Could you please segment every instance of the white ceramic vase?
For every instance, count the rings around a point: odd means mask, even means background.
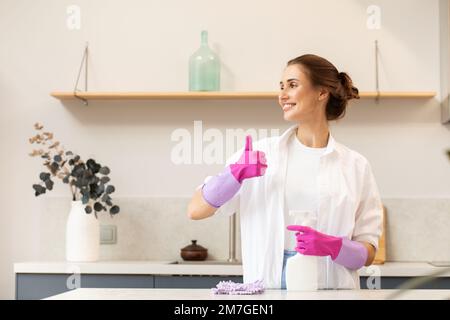
[[[91,262],[98,261],[99,256],[100,238],[100,228],[98,219],[95,217],[94,213],[88,214],[84,211],[85,205],[80,201],[73,201],[67,222],[66,229],[66,260],[72,262]]]

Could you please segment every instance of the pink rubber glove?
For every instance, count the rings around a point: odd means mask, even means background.
[[[342,246],[342,238],[326,235],[319,232],[309,227],[305,226],[291,225],[286,228],[291,231],[296,231],[297,245],[298,246],[294,249],[298,252],[305,255],[320,256],[331,256],[333,260],[337,257]]]
[[[212,206],[218,208],[232,198],[239,190],[243,181],[243,180],[264,175],[267,167],[265,155],[263,151],[253,151],[251,136],[247,136],[245,148],[240,158],[236,163],[226,167],[224,171],[210,179],[208,182],[203,185],[202,192],[204,200]]]
[[[352,241],[342,237],[337,237],[324,234],[306,226],[291,225],[286,228],[291,231],[296,231],[297,245],[295,249],[298,252],[305,255],[318,256],[331,256],[333,261],[350,269],[355,270],[360,268],[365,265],[367,259],[368,251],[364,245],[356,241]]]
[[[261,151],[253,151],[252,143],[252,139],[250,135],[246,137],[246,143],[244,151],[239,160],[234,164],[230,165],[231,172],[238,182],[241,183],[245,179],[256,177],[264,175],[267,167],[266,162],[265,153]]]

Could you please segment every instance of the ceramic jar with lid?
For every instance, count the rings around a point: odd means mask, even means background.
[[[191,244],[181,249],[181,256],[183,260],[192,261],[201,261],[206,259],[208,254],[207,249],[197,244],[197,240],[191,240]]]

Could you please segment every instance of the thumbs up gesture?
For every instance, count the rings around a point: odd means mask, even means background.
[[[241,187],[242,181],[249,178],[258,177],[264,175],[267,167],[265,154],[261,151],[253,151],[252,140],[251,136],[247,136],[245,148],[240,158],[237,162],[226,167],[224,171],[208,180],[203,186],[202,193],[204,200],[213,207],[218,208],[228,201],[238,192]]]
[[[256,177],[264,175],[267,168],[265,153],[261,151],[253,151],[252,140],[250,135],[246,137],[246,142],[244,151],[239,160],[234,164],[230,165],[231,172],[238,182],[241,183],[245,179]]]

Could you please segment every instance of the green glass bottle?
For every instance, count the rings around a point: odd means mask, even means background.
[[[208,32],[204,30],[201,33],[201,47],[189,58],[189,91],[220,91],[220,61],[218,56],[208,47]]]

